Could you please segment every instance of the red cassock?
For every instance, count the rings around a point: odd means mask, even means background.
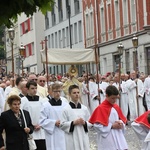
[[[110,113],[112,108],[113,107],[117,112],[120,120],[122,120],[126,125],[127,120],[125,116],[123,114],[120,108],[117,104],[112,104],[107,101],[107,99],[103,101],[94,111],[90,119],[89,118],[89,122],[93,124],[95,123],[99,123],[105,126],[108,126]]]
[[[150,113],[150,111],[148,111],[146,112],[140,116],[134,121],[137,123],[142,124],[148,127],[149,129],[150,127],[150,125],[147,118],[149,113]]]

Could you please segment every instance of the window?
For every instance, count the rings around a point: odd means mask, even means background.
[[[32,23],[30,18],[27,19],[27,20],[20,24],[20,26],[21,32],[20,30],[21,35],[25,34],[31,30],[31,23]]]
[[[136,7],[135,0],[131,0],[131,21],[132,23],[136,22]]]
[[[116,28],[120,27],[120,15],[119,4],[118,0],[116,1],[115,2],[115,18]]]
[[[67,46],[69,46],[69,29],[70,28],[66,27],[66,38]]]
[[[92,36],[93,38],[94,34],[94,23],[93,12],[90,12],[90,38]]]
[[[45,16],[45,29],[48,29],[49,27],[49,23],[48,12],[47,12]]]
[[[77,37],[77,23],[75,23],[74,26],[74,40],[76,44],[78,42]]]
[[[52,21],[52,25],[53,27],[56,23],[55,12],[54,5],[52,8],[51,15]]]
[[[108,18],[108,29],[111,30],[112,28],[112,22],[111,13],[112,15],[111,9],[111,5],[110,2],[107,6]]]
[[[36,54],[34,52],[34,43],[32,41],[31,46],[31,51],[32,55]]]
[[[28,56],[34,55],[34,43],[33,42],[28,44],[25,46],[25,57],[30,57]]]
[[[90,15],[86,14],[86,38],[89,38],[89,16]]]
[[[79,0],[74,0],[74,4],[75,14],[77,14],[81,11],[80,10]]]
[[[57,32],[55,32],[55,48],[58,48],[57,41]]]
[[[66,18],[70,17],[69,16],[68,14],[69,12],[71,16],[71,9],[70,4],[70,0],[66,0]]]
[[[65,47],[65,29],[62,29],[62,36],[63,48]]]
[[[51,48],[51,38],[49,34],[48,37],[48,47]]]
[[[105,19],[104,12],[104,8],[103,7],[99,10],[101,10],[100,13],[100,19],[101,23],[100,21],[101,25],[101,32],[104,33],[105,31]]]
[[[147,73],[149,76],[150,72],[150,47],[148,47],[146,48],[146,52],[147,56],[146,54],[147,58],[147,68],[146,66],[147,70]]]
[[[60,29],[58,33],[59,33],[58,39],[59,37],[59,42],[58,40],[59,44],[59,48],[61,48],[61,31]]]
[[[130,71],[130,58],[129,51],[126,51],[125,54],[126,67],[126,71]]]
[[[71,25],[71,37],[72,45],[74,43],[73,36],[73,25]]]
[[[59,18],[59,22],[63,21],[63,13],[62,4],[62,0],[58,0],[58,10]]]
[[[82,33],[82,24],[80,20],[78,23],[78,29],[79,35],[78,33],[79,37],[79,41],[80,43],[83,39],[82,38],[83,31]]]
[[[128,1],[127,0],[123,0],[123,17],[124,25],[127,25],[128,23]]]
[[[51,40],[52,46],[53,49],[54,47],[54,34],[51,34],[51,38],[52,42]]]
[[[119,68],[119,62],[120,56],[118,55],[114,55],[114,72],[118,72]]]

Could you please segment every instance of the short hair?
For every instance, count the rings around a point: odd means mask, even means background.
[[[48,85],[48,91],[52,89],[52,85]]]
[[[19,101],[21,104],[21,98],[19,96],[15,95],[12,95],[8,97],[7,102],[9,105],[13,105],[11,104],[15,101]]]
[[[52,83],[52,91],[55,89],[59,89],[63,86],[62,85],[58,83],[54,83],[53,85]]]
[[[68,90],[69,94],[71,94],[72,90],[75,89],[79,89],[79,86],[75,85],[71,85],[71,87],[70,85]]]
[[[18,87],[19,83],[20,82],[21,82],[23,78],[24,77],[18,77],[17,79],[16,77],[16,82],[15,82]]]
[[[37,86],[37,83],[35,81],[31,80],[29,80],[26,85],[26,88],[29,89],[31,85],[36,86]]]
[[[112,95],[118,95],[119,93],[118,89],[114,86],[113,85],[109,85],[106,89],[106,93],[108,97]]]

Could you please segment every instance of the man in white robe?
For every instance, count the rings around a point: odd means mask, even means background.
[[[127,117],[128,113],[129,109],[128,111],[129,105],[129,99],[128,94],[128,90],[126,86],[126,81],[124,79],[125,75],[124,77],[124,74],[121,74],[121,85],[120,83],[121,90],[120,94],[121,106],[122,111],[125,117]]]
[[[87,107],[83,105],[78,102],[79,96],[79,87],[76,85],[71,85],[69,88],[69,96],[71,97],[71,101],[69,103],[63,110],[62,115],[60,128],[64,131],[65,131],[66,146],[66,150],[89,150],[89,142],[88,131],[88,127],[92,126],[88,121],[89,117],[89,113]]]
[[[60,124],[61,115],[62,113],[62,109],[66,106],[67,102],[63,101],[60,99],[61,91],[61,85],[56,83],[55,82],[52,86],[52,92],[51,96],[52,96],[48,101],[44,103],[42,108],[41,111],[40,115],[40,119],[39,123],[42,128],[43,128],[45,132],[46,144],[46,149],[49,150],[66,150],[65,137],[64,131],[63,131],[59,128]]]
[[[106,82],[105,81],[106,77],[104,76],[101,77],[101,81],[99,85],[100,90],[99,88],[100,96],[101,103],[105,100],[106,96],[106,92],[105,94],[106,89],[109,84]]]
[[[89,107],[89,102],[90,98],[89,100],[90,96],[89,98],[89,92],[88,87],[89,89],[88,84],[89,84],[88,81],[87,74],[83,74],[83,79],[81,91],[82,91],[81,96],[81,100],[82,104],[86,106],[88,109]]]
[[[89,85],[90,99],[90,111],[91,115],[92,113],[99,104],[99,99],[100,101],[98,94],[98,85],[94,82],[89,81]]]
[[[93,124],[96,131],[97,131],[98,137],[97,143],[98,147],[98,150],[127,150],[128,148],[126,140],[124,136],[125,125],[127,120],[119,107],[116,103],[117,98],[119,93],[116,87],[111,85],[107,87],[106,92],[106,99],[96,108],[91,117],[89,121],[89,122]]]
[[[129,103],[130,115],[130,121],[132,121],[136,118],[137,118],[140,113],[143,112],[144,109],[143,104],[142,98],[144,94],[143,88],[143,84],[141,80],[136,78],[136,72],[134,71],[132,71],[130,77],[131,75],[131,79],[127,80],[126,82],[126,86],[128,90]],[[138,106],[137,104],[137,99],[139,104]]]
[[[3,89],[0,88],[0,115],[4,110],[4,108],[5,100],[3,95],[2,92]]]
[[[37,91],[37,83],[31,80],[27,82],[26,86],[28,90],[27,92],[28,94],[22,98],[21,99],[21,108],[28,111],[30,113],[31,117],[32,123],[34,126],[33,138],[35,141],[37,148],[37,150],[46,150],[45,138],[45,134],[43,129],[40,125],[39,123],[40,115],[40,111],[42,107],[42,105],[45,101],[40,97],[36,95]]]
[[[144,84],[145,98],[147,105],[149,111],[150,109],[150,75],[146,78],[145,79]]]
[[[148,111],[146,112],[136,119],[131,125],[133,129],[138,137],[142,144],[141,150],[150,150],[150,119],[149,121],[150,117],[149,119],[150,115],[150,111]]]

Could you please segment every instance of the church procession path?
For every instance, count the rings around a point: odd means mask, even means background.
[[[137,137],[132,128],[131,127],[130,122],[128,126],[126,126],[127,129],[125,135],[128,145],[129,149],[127,150],[140,150],[140,142]],[[90,142],[90,150],[97,150],[96,139],[97,134],[96,133],[96,132],[92,130],[89,132]]]

